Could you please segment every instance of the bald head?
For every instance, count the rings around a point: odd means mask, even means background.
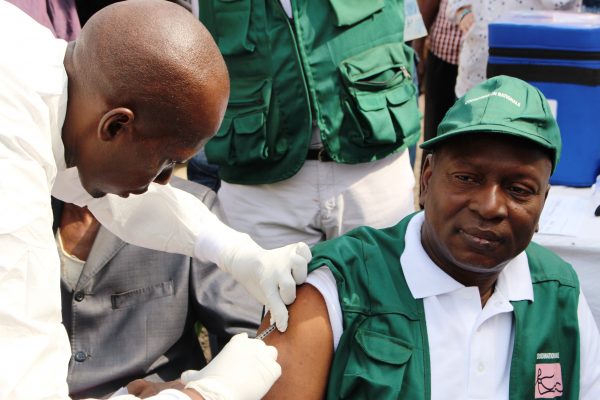
[[[180,119],[179,113],[199,108],[196,100],[210,101],[216,86],[228,88],[228,78],[225,64],[209,32],[192,14],[180,6],[164,0],[130,0],[116,3],[100,10],[84,26],[74,48],[74,59],[84,76],[87,89],[97,91],[112,105],[124,105],[135,108],[138,113],[149,111],[150,115],[163,114]]]
[[[218,130],[227,106],[229,91],[229,82],[225,63],[209,32],[193,15],[179,5],[163,0],[129,0],[119,2],[102,9],[88,20],[76,42],[71,43],[65,57],[65,66],[69,79],[69,95],[63,135],[68,165],[79,166],[80,175],[95,173],[91,168],[85,168],[84,164],[103,148],[107,148],[104,158],[115,157],[116,145],[123,147],[149,139],[164,138],[164,144],[153,148],[178,153],[179,159],[166,154],[163,159],[180,162],[181,155],[189,153],[183,147],[195,152]],[[128,151],[144,152],[149,150],[137,148]],[[101,165],[103,160],[96,160],[96,165]],[[128,140],[115,140],[123,137]]]

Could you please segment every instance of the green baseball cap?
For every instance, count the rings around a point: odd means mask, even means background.
[[[552,153],[553,171],[558,163],[562,146],[559,128],[545,97],[537,88],[517,78],[506,76],[497,76],[487,80],[472,88],[451,107],[438,127],[436,137],[422,143],[420,147],[424,149],[430,150],[446,140],[460,135],[482,133],[506,134],[530,140],[548,150]]]

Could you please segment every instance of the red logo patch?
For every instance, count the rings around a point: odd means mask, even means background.
[[[561,368],[560,363],[544,363],[540,364],[536,364],[535,398],[553,398],[562,396],[563,390]]]

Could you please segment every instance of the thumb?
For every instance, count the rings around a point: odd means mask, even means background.
[[[307,244],[303,242],[300,242],[296,244],[296,254],[300,255],[302,257],[308,262],[311,260],[312,256],[311,250]]]
[[[306,281],[307,273],[307,263],[311,260],[312,256],[310,249],[306,244],[301,242],[296,244],[295,253],[291,260],[292,266],[291,272],[296,284],[301,284]]]

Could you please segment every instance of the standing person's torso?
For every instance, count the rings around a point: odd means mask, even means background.
[[[231,79],[230,103],[221,128],[205,148],[209,161],[219,165],[222,177],[228,182],[251,184],[276,182],[294,175],[303,165],[314,129],[318,128],[325,151],[337,162],[348,163],[367,162],[382,158],[415,142],[419,134],[419,115],[410,73],[412,66],[412,51],[403,42],[404,11],[403,1],[393,0],[347,4],[335,1],[294,1],[281,3],[277,0],[234,3],[207,0],[200,3],[200,17],[213,35],[227,63]]]

